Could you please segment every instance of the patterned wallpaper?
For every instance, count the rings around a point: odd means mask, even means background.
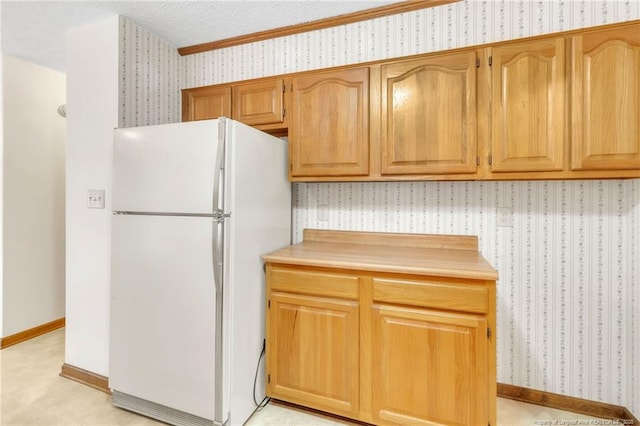
[[[483,255],[499,270],[498,297],[498,382],[625,406],[640,417],[640,297],[638,260],[640,256],[640,180],[477,182],[328,183],[300,183],[294,185],[294,241],[300,241],[303,227],[355,230],[478,234]],[[128,126],[180,121],[180,89],[185,88],[446,49],[640,18],[640,0],[556,1],[468,0],[455,4],[179,58],[174,48],[128,20],[122,18],[121,124]],[[497,208],[508,208],[513,227],[496,226]],[[318,220],[320,210],[328,221]]]
[[[301,240],[301,230],[306,227],[341,229],[478,235],[482,253],[499,272],[497,314],[498,382],[628,406],[637,399],[637,352],[640,330],[634,311],[639,309],[637,264],[640,251],[640,180],[600,180],[590,181],[348,183],[296,185],[294,216],[295,240]],[[499,227],[496,221],[498,208],[510,208],[513,227]]]
[[[181,96],[179,85],[182,64],[175,48],[129,20],[121,16],[120,21],[120,50],[120,90],[119,127],[126,127],[159,124],[180,121],[180,102]]]

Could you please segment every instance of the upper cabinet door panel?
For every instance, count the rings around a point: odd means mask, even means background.
[[[572,143],[572,166],[573,170],[624,169],[640,169],[640,24],[630,27],[597,31],[572,37],[572,62],[574,78],[572,88]]]
[[[284,79],[273,79],[253,83],[237,85],[233,87],[233,118],[248,125],[255,125],[281,123],[284,121]]]
[[[491,148],[492,158],[491,172],[517,172],[562,170],[564,166],[564,153],[567,133],[565,122],[566,107],[565,70],[565,43],[563,37],[494,47],[492,51],[492,66],[491,70],[492,90]]]
[[[381,66],[381,174],[433,174],[472,173],[476,172],[477,140],[476,99],[476,51],[458,53],[390,64]]]
[[[182,91],[182,121],[189,121],[218,118],[219,117],[231,117],[231,86],[206,86],[192,89],[186,89]]]
[[[293,103],[294,107],[289,132],[291,171],[292,177],[317,176],[339,176],[368,175],[369,165],[369,68],[359,68],[309,74],[293,78]]]

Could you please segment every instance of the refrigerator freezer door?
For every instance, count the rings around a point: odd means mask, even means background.
[[[117,211],[186,213],[191,214],[213,214],[214,199],[215,168],[218,151],[219,120],[206,120],[186,123],[179,123],[133,128],[123,128],[114,130],[113,189],[112,210]]]
[[[215,364],[216,352],[226,358],[225,352],[215,346],[216,293],[214,282],[212,235],[218,230],[214,219],[195,217],[114,215],[112,223],[112,254],[110,386],[114,390],[213,421],[215,411],[229,413],[228,406],[216,411],[215,376]],[[227,384],[223,384],[222,391],[227,392]]]

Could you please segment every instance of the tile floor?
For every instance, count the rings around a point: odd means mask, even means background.
[[[93,426],[106,425],[114,426],[119,425],[144,426],[159,425],[163,423],[113,407],[108,394],[58,376],[64,360],[64,330],[60,329],[0,351],[0,395],[1,399],[0,414],[0,425],[15,426],[31,426],[40,425],[53,426],[62,425],[66,426],[79,425]],[[612,424],[599,421],[595,418],[499,398],[498,403],[498,425],[508,426],[544,424]],[[247,421],[246,426],[315,426],[344,425],[348,423],[271,403],[257,412]],[[540,422],[548,420],[557,422]]]

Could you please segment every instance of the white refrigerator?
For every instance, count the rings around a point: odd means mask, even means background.
[[[114,405],[175,425],[242,425],[254,410],[254,379],[264,341],[264,273],[260,255],[291,243],[291,186],[287,179],[287,149],[284,141],[232,120],[220,119],[115,130],[113,158],[111,280],[109,384]],[[258,377],[256,397],[260,401],[264,394],[264,376],[262,372]]]

